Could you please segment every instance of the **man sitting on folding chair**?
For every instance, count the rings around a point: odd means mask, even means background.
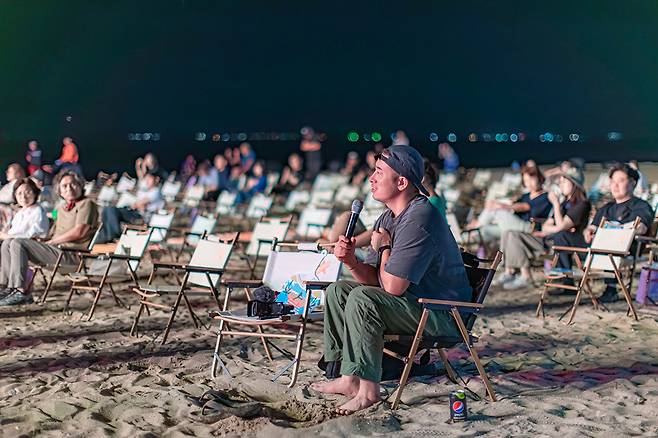
[[[341,361],[341,377],[335,380],[315,383],[312,387],[320,392],[342,394],[353,398],[338,408],[338,413],[345,415],[369,407],[380,399],[379,384],[382,373],[382,356],[385,332],[415,334],[423,308],[418,302],[419,297],[461,301],[471,301],[471,290],[457,245],[444,218],[428,201],[426,191],[421,183],[424,172],[423,160],[419,152],[409,146],[393,145],[378,156],[375,170],[370,179],[374,198],[386,204],[388,208],[375,223],[371,244],[379,255],[377,267],[358,262],[354,254],[354,240],[341,236],[335,250],[336,257],[344,263],[357,281],[338,281],[327,289],[325,311],[324,340],[325,361]],[[447,311],[438,310],[431,312],[425,330],[428,335],[459,336],[458,328]]]
[[[611,167],[608,173],[610,180],[610,190],[614,199],[603,206],[598,210],[590,226],[583,232],[586,243],[591,243],[597,228],[603,218],[623,225],[634,221],[637,217],[641,218],[636,232],[637,236],[645,235],[651,226],[654,215],[652,207],[645,201],[634,196],[633,192],[639,179],[639,173],[627,164],[619,163]],[[620,299],[617,288],[617,283],[615,279],[606,279],[606,288],[599,301],[605,303],[615,302]],[[631,253],[636,252],[632,246]]]

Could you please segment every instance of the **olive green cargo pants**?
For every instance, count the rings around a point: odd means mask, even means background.
[[[384,345],[383,334],[402,334],[415,335],[422,311],[422,305],[418,303],[416,297],[408,293],[401,296],[395,296],[388,293],[381,288],[372,286],[365,286],[353,281],[337,281],[326,289],[324,327],[324,356],[326,361],[342,360],[340,374],[357,376],[370,381],[380,382],[382,373],[382,352]],[[459,336],[459,331],[449,311],[434,310],[430,313],[424,332],[425,336]]]

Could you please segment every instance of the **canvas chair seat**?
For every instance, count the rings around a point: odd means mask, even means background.
[[[210,315],[211,318],[217,320],[222,320],[228,323],[232,323],[257,326],[264,325],[272,325],[297,322],[301,321],[303,315],[295,314],[284,315],[277,317],[263,319],[256,317],[251,317],[247,315],[246,308],[242,310],[212,312]],[[320,321],[324,319],[324,312],[317,311],[309,312],[309,313],[306,319],[310,321]]]

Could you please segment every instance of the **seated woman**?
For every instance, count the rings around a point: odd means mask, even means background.
[[[265,171],[264,163],[261,161],[256,161],[251,168],[252,175],[248,177],[244,188],[236,195],[236,204],[247,202],[257,193],[264,193],[267,186],[267,178]]]
[[[292,153],[289,157],[287,166],[284,168],[279,181],[272,191],[273,194],[287,194],[294,190],[302,183],[304,178],[303,165],[303,160],[300,155],[296,153]]]
[[[565,199],[561,204],[557,195],[552,191],[548,196],[553,209],[554,215],[543,224],[542,230],[531,233],[510,230],[504,232],[501,241],[501,250],[504,254],[505,273],[498,279],[497,283],[502,284],[504,289],[509,290],[524,288],[532,285],[530,273],[530,261],[545,253],[547,246],[547,241],[553,241],[556,245],[575,246],[586,246],[583,235],[583,231],[587,225],[591,209],[591,205],[586,196],[583,186],[582,174],[575,169],[562,174],[559,185],[561,192]],[[570,268],[571,258],[565,253],[558,261],[558,268]],[[520,270],[520,275],[514,276],[516,270]]]
[[[148,222],[150,215],[164,207],[164,201],[160,191],[160,178],[157,174],[148,173],[143,179],[142,189],[138,192],[136,201],[132,206],[119,208],[111,206],[103,208],[102,215],[103,227],[97,239],[98,243],[105,243],[110,242],[120,237],[122,230],[121,223],[129,223],[133,224],[141,222]]]
[[[10,225],[14,212],[11,206],[15,201],[14,195],[15,189],[15,184],[21,179],[25,178],[25,172],[22,166],[16,163],[12,163],[7,167],[6,174],[7,184],[6,184],[0,188],[0,232],[6,231]]]
[[[487,202],[484,209],[477,219],[469,223],[469,228],[479,228],[486,243],[500,238],[505,231],[513,231],[530,232],[533,226],[530,219],[538,219],[543,220],[548,217],[552,208],[547,192],[543,190],[544,177],[538,168],[524,166],[521,170],[524,186],[528,191],[511,204],[507,204],[492,200]]]
[[[84,197],[84,182],[74,171],[63,171],[59,176],[56,186],[58,194],[64,199],[65,205],[58,211],[53,233],[49,240],[43,242],[27,238],[14,238],[3,241],[0,252],[0,293],[3,297],[0,301],[0,306],[25,304],[33,302],[31,295],[24,289],[25,275],[28,265],[28,261],[41,265],[54,264],[58,257],[62,254],[61,264],[66,265],[76,265],[79,260],[75,254],[61,251],[59,245],[71,245],[88,246],[98,225],[98,208],[94,202]]]
[[[4,241],[14,238],[38,238],[45,237],[49,229],[50,225],[46,213],[37,201],[40,191],[35,182],[30,178],[23,178],[14,184],[14,195],[16,202],[20,208],[11,221],[10,227],[7,232],[0,232],[0,240]]]

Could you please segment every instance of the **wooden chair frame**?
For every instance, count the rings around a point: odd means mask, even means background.
[[[64,307],[63,312],[67,314],[69,308],[70,302],[75,291],[86,291],[94,293],[94,297],[91,307],[87,316],[87,321],[91,321],[101,294],[104,287],[107,285],[117,305],[124,308],[129,309],[116,294],[112,285],[112,280],[109,275],[110,269],[115,261],[125,262],[128,269],[128,273],[126,277],[122,276],[117,282],[132,281],[135,286],[139,285],[136,271],[132,266],[130,262],[140,262],[146,252],[146,248],[144,252],[141,256],[126,255],[110,253],[102,254],[80,254],[83,261],[81,264],[84,268],[84,260],[93,259],[100,259],[109,260],[102,275],[90,275],[85,272],[81,279],[72,278],[68,296]],[[147,232],[149,240],[154,228],[150,227]]]
[[[292,367],[291,380],[288,387],[292,388],[296,382],[300,366],[307,323],[323,316],[323,312],[316,312],[310,313],[310,301],[313,291],[326,289],[332,282],[322,281],[305,281],[306,293],[302,314],[291,314],[275,318],[259,320],[242,318],[229,314],[229,302],[232,291],[236,288],[244,288],[248,299],[252,299],[251,290],[264,284],[261,280],[227,280],[223,283],[227,286],[222,312],[212,312],[209,317],[219,321],[218,334],[211,367],[211,375],[213,379],[217,377],[219,368],[225,375],[232,376],[220,356],[221,347],[224,336],[256,337],[260,339],[268,359],[273,360],[270,345],[290,359],[289,363],[276,372],[272,377],[272,381],[275,381]],[[266,333],[263,327],[280,325],[283,324],[298,324],[297,333],[292,334],[280,333]],[[291,354],[271,343],[268,339],[284,339],[296,341],[295,353]],[[279,242],[275,239],[272,244],[272,252],[278,247],[298,247],[298,243]],[[254,328],[253,332],[231,329],[228,324],[242,325]]]
[[[628,305],[628,313],[637,321],[638,317],[627,285],[622,278],[622,274],[613,257],[629,257],[630,251],[617,251],[578,247],[559,246],[553,245],[554,256],[551,263],[555,268],[560,253],[566,252],[571,254],[578,269],[583,271],[583,275],[576,285],[568,285],[561,283],[555,283],[551,282],[573,277],[568,273],[545,276],[546,280],[540,296],[536,312],[536,317],[545,317],[543,305],[548,289],[552,288],[572,290],[576,292],[573,304],[560,316],[560,320],[569,313],[567,324],[572,324],[584,289],[592,301],[594,309],[605,308],[598,300],[591,289],[591,280],[595,279],[591,267],[594,257],[598,255],[605,256],[609,258],[614,276]],[[603,227],[607,220],[603,217],[598,227]],[[634,230],[639,223],[639,217],[633,223]],[[585,256],[585,264],[581,260],[579,255]],[[630,276],[634,274],[629,271]]]
[[[46,278],[44,271],[48,267],[44,266],[34,266],[34,276],[30,284],[31,285],[38,272],[40,273],[46,286],[44,292],[37,300],[37,304],[44,304],[52,287],[56,274],[60,272],[62,259],[65,253],[72,253],[79,257],[79,263],[73,272],[79,272],[84,269],[84,261],[83,254],[90,254],[96,242],[103,225],[103,221],[100,221],[87,248],[77,247],[68,247],[59,245],[58,248],[60,252],[53,267],[53,269],[49,279]]]
[[[218,275],[220,280],[225,271],[224,267],[206,267],[174,262],[155,262],[148,280],[146,288],[139,286],[132,289],[139,296],[140,306],[136,315],[130,332],[130,336],[136,336],[139,320],[144,310],[150,315],[150,307],[157,308],[171,313],[170,317],[164,331],[161,345],[165,344],[176,316],[179,305],[184,300],[196,330],[202,326],[207,329],[209,328],[194,311],[188,297],[194,295],[211,296],[219,309],[221,309],[221,304],[219,300],[220,291],[211,278],[211,274]],[[162,269],[184,271],[185,273],[179,285],[174,287],[158,286],[149,289],[157,271]],[[192,273],[204,274],[208,282],[208,289],[190,288],[188,282]],[[151,301],[151,299],[173,293],[178,293],[172,306]],[[232,240],[222,242],[234,245],[238,240],[240,233],[236,233]],[[227,261],[230,259],[232,248],[227,256]],[[205,232],[200,238],[204,239],[207,237]]]
[[[460,311],[475,314],[485,307],[482,302],[485,298],[497,268],[502,259],[502,252],[498,251],[493,260],[474,259],[480,262],[490,262],[491,265],[481,286],[475,297],[475,302],[463,302],[422,298],[417,301],[422,304],[423,309],[415,335],[412,337],[404,335],[385,335],[385,341],[411,341],[411,348],[406,356],[397,353],[384,347],[384,353],[402,361],[405,365],[397,389],[391,394],[393,398],[392,409],[398,408],[403,390],[407,383],[416,354],[420,348],[437,348],[450,380],[457,383],[455,371],[449,362],[444,349],[453,347],[462,343],[466,345],[484,384],[488,395],[493,402],[497,401],[495,392],[488,376],[473,345],[478,339],[467,326],[461,316]],[[442,309],[448,309],[458,328],[461,338],[424,337],[423,334],[429,315],[432,310],[429,306],[438,306]]]

